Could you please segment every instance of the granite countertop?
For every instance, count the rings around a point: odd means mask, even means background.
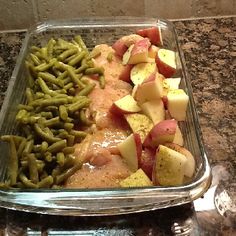
[[[68,232],[74,235],[165,235],[173,234],[178,235],[236,235],[236,132],[236,114],[235,110],[236,98],[235,94],[236,88],[236,18],[220,18],[218,19],[203,19],[174,22],[184,54],[193,89],[194,97],[199,116],[202,134],[204,142],[212,168],[213,178],[212,185],[204,197],[197,200],[192,203],[172,208],[137,214],[108,217],[77,217],[49,216],[10,211],[0,208],[0,235],[15,233],[39,235],[49,232],[59,235]],[[1,32],[0,37],[0,107],[2,104],[9,79],[15,64],[16,58],[19,52],[25,32]]]

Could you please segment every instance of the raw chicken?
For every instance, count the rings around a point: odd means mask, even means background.
[[[95,167],[88,164],[84,164],[83,167],[67,180],[66,185],[67,188],[100,188],[119,187],[119,184],[120,180],[124,179],[130,175],[131,174],[127,166],[124,162],[120,156],[115,155],[111,155],[111,159],[107,164],[103,165],[100,167]]]
[[[94,59],[95,66],[102,66],[104,69],[104,74],[106,82],[105,88],[101,89],[98,84],[89,95],[91,102],[89,109],[95,121],[95,128],[92,129],[93,133],[88,135],[83,141],[75,146],[75,153],[74,153],[76,160],[84,163],[81,169],[79,170],[66,181],[65,186],[68,188],[96,188],[119,187],[120,180],[124,179],[130,175],[130,171],[120,155],[116,146],[128,136],[129,130],[127,123],[122,119],[110,113],[110,107],[112,106],[113,102],[131,93],[132,88],[131,85],[123,81],[119,80],[119,76],[122,71],[123,67],[120,59],[114,55],[114,51],[110,46],[104,44],[96,46],[96,49],[101,50],[101,55]],[[113,53],[113,58],[111,62],[108,62],[107,57],[108,53]]]

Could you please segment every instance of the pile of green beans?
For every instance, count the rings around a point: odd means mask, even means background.
[[[28,79],[29,85],[26,89],[25,93],[26,97],[26,104],[20,104],[16,119],[21,135],[5,135],[1,136],[1,140],[9,143],[10,149],[10,154],[8,172],[9,179],[5,183],[1,183],[0,187],[27,188],[58,188],[74,173],[80,168],[82,164],[75,160],[73,155],[74,151],[74,144],[84,139],[87,134],[85,131],[76,129],[75,127],[86,127],[93,123],[86,115],[86,110],[91,102],[87,95],[95,88],[95,83],[89,82],[81,79],[83,75],[97,74],[101,88],[104,88],[105,82],[102,68],[95,67],[92,59],[99,54],[89,53],[88,49],[80,36],[76,36],[72,41],[50,39],[45,47],[40,47],[33,46],[29,55],[25,63],[29,75]]]

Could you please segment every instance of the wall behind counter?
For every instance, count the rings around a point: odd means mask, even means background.
[[[41,21],[52,19],[63,19],[94,16],[146,16],[169,19],[179,19],[205,17],[236,15],[236,0],[9,0],[0,0],[0,30],[5,30],[26,29],[31,25]]]

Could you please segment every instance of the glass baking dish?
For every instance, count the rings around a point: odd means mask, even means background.
[[[151,18],[117,18],[112,18],[80,19],[61,21],[49,21],[38,25],[28,30],[14,70],[9,85],[1,111],[0,120],[0,135],[5,134],[16,134],[15,118],[17,105],[24,101],[24,93],[26,86],[25,78],[26,72],[24,62],[31,46],[34,45],[44,45],[51,37],[69,39],[78,34],[82,36],[87,46],[91,49],[96,45],[102,43],[112,44],[119,38],[124,35],[134,33],[137,29],[154,26],[159,26],[162,32],[163,42],[163,47],[176,51],[177,70],[176,77],[182,77],[181,86],[189,96],[189,103],[186,122],[180,125],[183,134],[185,145],[192,153],[196,160],[196,171],[192,182],[182,186],[176,187],[162,187],[158,186],[141,188],[94,189],[86,190],[67,189],[59,190],[52,189],[38,190],[0,190],[0,206],[6,208],[48,214],[73,215],[111,215],[145,211],[169,207],[186,203],[191,201],[203,195],[210,185],[211,179],[211,171],[201,139],[200,130],[197,114],[194,103],[190,80],[188,76],[183,55],[179,46],[176,33],[172,23],[165,20],[159,20]],[[0,159],[0,182],[7,178],[8,148],[7,143],[1,142],[0,145],[1,154]]]

